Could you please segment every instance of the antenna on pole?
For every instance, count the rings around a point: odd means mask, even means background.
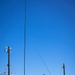
[[[63,75],[65,75],[65,64],[63,62]]]

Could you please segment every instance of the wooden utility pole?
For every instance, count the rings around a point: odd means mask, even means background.
[[[9,45],[5,51],[8,53],[8,65],[7,63],[8,69],[8,75],[10,75],[10,48]]]
[[[63,62],[63,75],[65,75],[65,64]]]
[[[47,75],[45,73],[42,75]]]

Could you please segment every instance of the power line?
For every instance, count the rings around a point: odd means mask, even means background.
[[[49,74],[50,75],[51,75],[51,73],[48,68],[46,64],[40,54],[38,50],[37,49],[37,54],[38,54],[40,58],[43,63]]]

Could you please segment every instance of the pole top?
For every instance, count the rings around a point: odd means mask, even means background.
[[[45,75],[47,74],[42,74]]]
[[[63,68],[65,68],[65,64],[63,62]]]
[[[8,53],[12,53],[10,52],[11,48],[12,47],[7,46],[6,45],[6,49],[4,51]]]

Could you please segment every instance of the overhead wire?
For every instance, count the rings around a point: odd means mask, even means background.
[[[45,67],[49,74],[50,75],[51,75],[51,73],[45,62],[40,54],[38,50],[36,50],[38,55],[39,55],[40,58]]]
[[[24,75],[25,75],[25,66],[26,60],[25,62],[26,54],[26,0],[25,1],[25,13],[24,26]],[[39,55],[40,58],[45,67],[49,74],[50,75],[51,75],[51,73],[43,59],[40,54],[38,50],[36,50],[38,55]]]

